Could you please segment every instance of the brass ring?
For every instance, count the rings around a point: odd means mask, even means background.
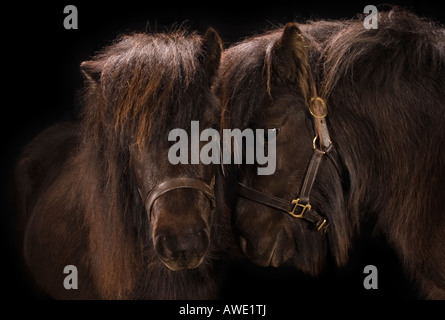
[[[326,102],[321,98],[319,97],[312,97],[309,102],[309,110],[313,117],[320,119],[325,118],[328,113]],[[315,100],[319,101],[321,104],[323,108],[323,114],[321,115],[317,115],[314,110]]]
[[[321,147],[320,145],[318,149],[316,145],[317,138],[319,141],[319,137],[320,136],[316,135],[313,140],[313,147],[314,151],[316,149],[323,154],[327,153],[321,149]]]

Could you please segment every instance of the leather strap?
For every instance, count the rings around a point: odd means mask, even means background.
[[[183,177],[179,177],[164,181],[152,189],[147,195],[145,199],[145,204],[147,212],[151,217],[151,211],[153,204],[157,198],[164,194],[173,190],[178,189],[186,188],[195,189],[199,190],[205,194],[209,200],[212,211],[215,209],[215,196],[213,188],[214,180],[215,177],[212,178],[212,186],[210,186],[202,180],[195,178]]]
[[[259,203],[281,211],[287,213],[291,211],[293,207],[292,203],[290,201],[279,198],[272,195],[267,194],[257,190],[249,187],[241,183],[238,183],[238,195],[250,200],[254,201]]]
[[[301,202],[309,203],[310,194],[317,175],[320,164],[323,158],[324,152],[316,148],[314,151],[306,173],[300,193],[299,197]]]
[[[250,200],[278,210],[288,215],[295,208],[295,204],[288,200],[286,200],[270,195],[266,194],[262,192],[251,188],[241,183],[238,183],[238,195]],[[301,218],[314,225],[315,228],[323,233],[328,232],[329,225],[326,220],[314,209],[304,210],[304,213]],[[300,214],[300,212],[296,212],[294,213]],[[301,208],[298,205],[297,208]]]
[[[250,200],[254,201],[273,208],[297,218],[301,218],[315,225],[316,229],[324,233],[328,232],[329,225],[324,217],[318,214],[318,212],[312,208],[309,202],[310,194],[318,172],[324,154],[334,149],[331,144],[329,148],[325,151],[315,148],[304,179],[299,198],[295,199],[291,201],[282,199],[262,192],[251,188],[241,183],[238,183],[238,195]]]

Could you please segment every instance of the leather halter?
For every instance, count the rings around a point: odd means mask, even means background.
[[[291,201],[273,196],[251,188],[241,183],[238,183],[238,195],[242,197],[262,204],[286,213],[295,218],[302,219],[310,224],[323,234],[327,233],[329,229],[329,224],[327,220],[314,209],[310,203],[310,193],[317,176],[318,170],[325,155],[332,161],[338,172],[340,172],[337,160],[338,156],[330,137],[325,117],[328,113],[326,103],[323,99],[318,96],[312,73],[310,77],[312,96],[308,103],[308,107],[313,119],[315,134],[313,141],[313,154],[307,169],[305,177],[299,195]],[[317,146],[317,139],[320,144]]]
[[[166,180],[157,185],[146,195],[145,200],[145,207],[150,218],[151,216],[151,210],[154,203],[157,198],[173,190],[186,188],[191,189],[196,189],[204,193],[208,199],[210,203],[211,210],[213,211],[216,207],[215,202],[215,196],[213,188],[215,180],[215,176],[213,176],[212,181],[210,185],[201,180],[196,178],[182,177]]]

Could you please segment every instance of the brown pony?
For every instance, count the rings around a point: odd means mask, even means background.
[[[27,146],[17,164],[15,176],[16,186],[15,200],[24,249],[24,259],[37,285],[53,298],[70,299],[100,298],[111,299],[197,299],[217,297],[216,263],[219,258],[217,251],[222,244],[224,220],[215,210],[215,178],[217,167],[210,165],[173,165],[166,159],[171,143],[167,138],[170,130],[177,128],[188,130],[192,119],[199,121],[201,130],[219,122],[220,105],[210,89],[219,65],[222,44],[218,35],[211,27],[203,37],[181,31],[163,34],[135,34],[123,36],[89,61],[83,62],[80,67],[86,78],[85,102],[80,124],[61,124],[44,131]],[[66,265],[74,265],[78,272],[78,289],[66,289],[63,282],[71,274],[63,272]]]
[[[223,113],[222,121],[225,128],[276,128],[276,169],[274,174],[259,176],[255,165],[242,165],[231,175],[239,181],[240,192],[233,213],[233,223],[240,247],[250,260],[261,266],[291,265],[312,275],[318,275],[331,257],[337,266],[345,265],[353,242],[365,226],[371,226],[376,234],[383,235],[396,253],[409,277],[414,281],[422,297],[445,299],[445,205],[441,198],[445,191],[445,33],[443,28],[403,10],[396,8],[378,15],[378,29],[364,29],[363,18],[346,21],[317,21],[298,26],[293,22],[282,28],[245,40],[224,51],[221,64],[220,75],[215,91],[222,101]],[[312,98],[316,92],[327,102],[328,115],[310,113],[308,106],[314,111]],[[311,207],[296,205],[300,190],[304,189],[303,180],[314,184],[309,189]],[[322,123],[329,130],[330,138],[324,148],[315,124]],[[316,169],[312,159],[317,152],[323,155]],[[299,209],[298,219],[287,213]],[[283,203],[289,207],[288,212],[278,209]],[[309,171],[315,178],[306,178]]]

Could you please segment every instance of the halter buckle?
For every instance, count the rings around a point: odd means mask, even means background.
[[[323,234],[327,233],[329,229],[329,224],[328,224],[326,219],[323,219],[322,223],[318,226],[317,231],[319,231]]]
[[[313,117],[317,118],[318,119],[322,119],[326,117],[328,113],[328,111],[326,103],[323,99],[317,96],[310,98],[309,105],[309,110]],[[316,108],[316,104],[318,108],[319,111],[321,108],[321,114],[317,113]]]
[[[310,203],[304,204],[299,204],[300,198],[298,198],[293,200],[292,199],[292,204],[294,204],[294,205],[293,209],[289,212],[288,213],[292,216],[296,218],[303,218],[304,214],[307,209],[311,210],[311,206]],[[296,215],[295,210],[298,208],[296,207],[301,207],[302,209],[301,213]]]

